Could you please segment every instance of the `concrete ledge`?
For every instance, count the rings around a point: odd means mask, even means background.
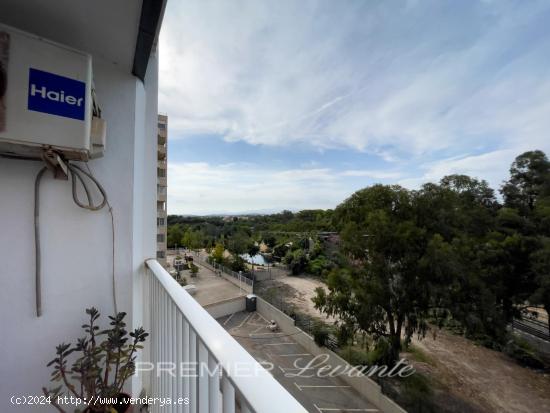
[[[246,307],[246,296],[240,296],[233,298],[227,299],[220,302],[209,304],[202,307],[215,319],[235,313],[244,311]]]
[[[327,355],[328,357],[326,364],[332,366],[332,368],[338,367],[341,369],[345,368],[349,369],[351,366],[337,354],[326,348],[317,346],[312,337],[295,326],[294,320],[258,296],[257,301],[257,312],[268,320],[274,320],[278,325],[281,330],[288,334],[293,334],[293,338],[297,343],[301,345],[309,352],[315,356],[320,355]],[[365,376],[357,377],[350,377],[344,374],[340,376],[347,384],[363,395],[364,395],[383,412],[388,413],[406,413],[406,411],[392,400],[382,393],[380,386],[370,378]]]

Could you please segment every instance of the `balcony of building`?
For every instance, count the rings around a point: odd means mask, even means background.
[[[159,129],[158,136],[158,145],[166,145],[167,141],[167,135],[165,131],[160,131]]]
[[[189,395],[190,400],[194,401],[191,406],[172,406],[168,411],[184,411],[204,413],[227,412],[290,413],[307,412],[286,389],[266,370],[194,299],[171,277],[156,259],[147,260],[147,273],[145,281],[145,295],[147,299],[144,308],[144,321],[152,336],[143,357],[144,385],[149,393],[174,399],[178,395]],[[187,374],[171,374],[174,366],[185,366]],[[151,412],[162,411],[158,406],[153,405]],[[162,365],[162,372],[157,368]]]
[[[166,159],[167,151],[167,145],[165,144],[158,144],[157,149],[158,159],[160,160],[164,160]]]

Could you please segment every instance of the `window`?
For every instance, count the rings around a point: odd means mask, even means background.
[[[157,234],[157,242],[159,242],[160,243],[165,241],[165,235],[163,234]]]
[[[166,169],[161,168],[157,168],[157,176],[160,177],[166,177]]]
[[[157,258],[165,258],[165,251],[157,251]]]
[[[163,218],[157,218],[157,226],[164,226],[165,224],[165,219]]]
[[[158,124],[158,128],[161,130],[165,130],[166,128],[166,124],[162,123],[159,122]]]

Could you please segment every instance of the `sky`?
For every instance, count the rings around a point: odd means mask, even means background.
[[[160,38],[159,111],[168,113],[168,213],[173,214],[217,214],[334,208],[355,191],[375,183],[396,184],[413,189],[452,173],[461,173],[487,180],[496,191],[507,177],[512,159],[526,150],[541,149],[550,155],[550,1],[464,0],[458,1],[324,0],[252,0],[248,1],[170,0],[167,7]]]

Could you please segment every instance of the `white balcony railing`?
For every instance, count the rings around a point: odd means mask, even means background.
[[[239,412],[274,413],[305,413],[306,411],[275,379],[172,278],[156,260],[151,259],[146,262],[148,268],[145,294],[146,300],[145,304],[150,310],[144,320],[150,332],[149,357],[152,368],[145,381],[148,392],[151,397],[165,397],[173,400],[189,397],[190,404],[164,405],[154,404],[150,406],[152,412],[229,413]],[[171,366],[177,366],[176,370],[171,372]],[[147,358],[146,350],[143,358]]]

